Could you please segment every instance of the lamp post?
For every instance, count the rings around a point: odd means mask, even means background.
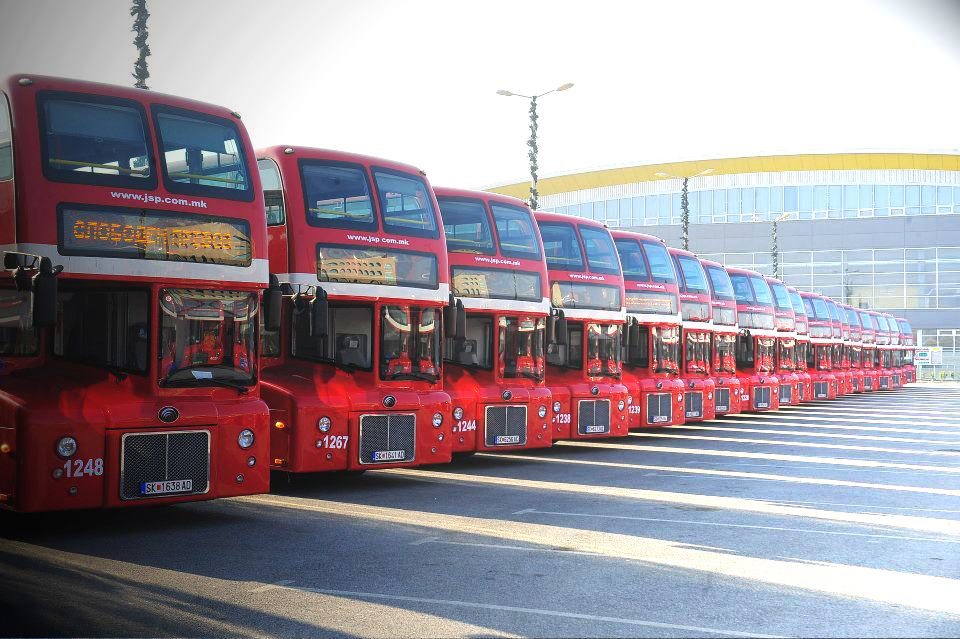
[[[689,250],[689,210],[688,187],[690,178],[704,176],[713,172],[714,168],[707,168],[695,174],[686,176],[679,176],[670,174],[663,172],[657,172],[654,176],[666,179],[679,179],[682,181],[681,199],[681,241],[683,250]]]
[[[773,276],[778,279],[781,279],[779,260],[778,229],[778,224],[790,218],[794,213],[784,213],[771,221],[771,252]]]
[[[531,209],[536,210],[538,206],[538,167],[537,160],[538,156],[537,133],[537,100],[552,93],[564,91],[574,87],[573,83],[566,83],[552,90],[536,95],[525,95],[502,89],[498,90],[496,94],[509,97],[513,96],[525,98],[530,100],[529,112],[530,122],[530,137],[527,143],[529,149],[528,154],[531,175],[530,204]]]

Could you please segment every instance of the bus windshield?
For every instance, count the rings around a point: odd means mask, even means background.
[[[589,268],[591,272],[617,275],[621,274],[619,259],[610,234],[606,229],[580,225],[579,229],[583,242]]]
[[[624,279],[630,281],[639,281],[646,282],[650,280],[650,274],[638,242],[628,239],[616,239],[615,243],[620,259]]]
[[[726,270],[721,267],[710,266],[706,266],[705,269],[709,279],[713,299],[731,301],[735,299],[734,289],[730,278]]]
[[[541,319],[508,317],[500,317],[499,322],[499,364],[501,377],[514,378],[524,377],[538,381],[543,380],[544,370],[544,355],[545,321]]]
[[[524,208],[498,203],[491,203],[491,209],[493,216],[501,254],[505,256],[539,260],[541,256],[535,227],[530,212]]]
[[[448,251],[483,254],[492,254],[494,250],[493,238],[485,206],[481,200],[475,199],[453,198],[438,198]]]
[[[813,304],[815,312],[815,317],[820,320],[829,321],[831,320],[830,312],[826,301],[820,298],[813,298]]]
[[[621,370],[620,366],[621,350],[621,326],[613,324],[600,324],[588,323],[587,328],[587,340],[586,373],[591,376],[598,376],[619,377]]]
[[[540,231],[548,266],[553,269],[582,272],[584,268],[583,258],[576,232],[571,223],[544,222],[539,224]]]
[[[401,305],[384,305],[381,310],[380,376],[384,381],[417,380],[436,382],[440,375],[440,328],[439,313],[438,309]]]
[[[683,277],[685,293],[709,294],[708,286],[703,268],[699,261],[695,258],[683,255],[678,255],[676,259]]]
[[[793,291],[789,293],[793,309],[795,313],[798,317],[807,315],[806,308],[803,300],[798,292]]]
[[[769,287],[764,279],[758,276],[750,276],[749,278],[754,290],[755,298],[757,304],[767,306],[773,306],[773,298]]]
[[[754,293],[747,275],[733,274],[730,278],[737,302],[743,304],[754,304],[755,300]]]
[[[38,334],[32,323],[31,301],[32,297],[28,292],[0,291],[0,356],[32,356],[38,353],[39,343]]]
[[[776,307],[778,311],[792,311],[793,309],[792,303],[790,299],[789,293],[786,288],[782,283],[773,283],[769,285],[774,297]]]
[[[642,241],[641,244],[650,267],[653,281],[660,283],[677,283],[677,278],[673,263],[666,248],[663,244],[650,241]]]

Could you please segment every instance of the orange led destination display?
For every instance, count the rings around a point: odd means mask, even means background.
[[[60,212],[60,252],[65,255],[194,262],[248,267],[252,261],[250,233],[248,221],[184,214],[132,213],[85,209],[64,208]]]
[[[677,314],[677,299],[675,295],[668,293],[648,291],[627,291],[626,296],[626,307],[628,312],[639,313],[672,314]]]

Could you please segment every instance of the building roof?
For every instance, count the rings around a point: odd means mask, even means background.
[[[710,176],[749,173],[830,170],[877,170],[900,169],[960,171],[960,154],[950,153],[854,152],[850,153],[776,155],[684,161],[603,169],[543,178],[538,181],[538,193],[542,196],[617,185],[668,179],[658,173],[673,177],[694,176],[708,171]],[[530,181],[516,183],[490,187],[485,190],[521,198],[529,196]]]

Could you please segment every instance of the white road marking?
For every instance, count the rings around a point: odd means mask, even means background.
[[[922,444],[928,444],[932,446],[952,446],[960,449],[960,441],[933,440],[918,438],[895,437],[874,435],[856,435],[844,433],[832,433],[812,432],[763,428],[749,428],[731,427],[726,425],[716,426],[682,425],[669,427],[668,431],[711,431],[733,433],[747,433],[832,439],[842,439],[851,440]]]
[[[465,601],[353,591],[294,586],[297,590],[333,596],[408,602],[468,608],[515,613],[521,613],[553,617],[638,626],[644,627],[729,636],[759,638],[780,639],[781,635],[772,635],[698,626],[682,625],[651,621],[544,609]]]
[[[253,589],[247,592],[252,593],[259,593],[282,588],[289,585],[295,582],[288,580],[281,580],[269,584],[265,584]]]
[[[545,511],[534,509],[527,509],[513,514],[536,514],[558,516],[639,521],[692,525],[712,527],[723,527],[814,534],[861,537],[879,539],[890,539],[941,543],[960,544],[960,539],[953,539],[918,537],[885,534],[863,533],[844,531],[835,531],[787,527],[701,521],[665,518],[567,512]]]
[[[960,514],[960,510],[954,509],[943,509],[897,506],[881,506],[873,504],[856,504],[832,502],[792,500],[786,500],[772,499],[768,501],[775,503],[809,505],[819,505],[836,506],[852,508],[866,508],[884,510],[901,510],[925,512],[941,513]]]
[[[855,446],[855,445],[812,442],[785,441],[739,437],[723,437],[707,435],[688,435],[671,433],[633,432],[630,437],[658,439],[706,441],[733,444],[753,444],[788,447],[793,448],[808,448],[888,453],[906,455],[927,455],[945,457],[955,457],[960,456],[960,452],[893,448],[874,446]]]
[[[520,546],[514,545],[444,540],[437,537],[428,537],[414,542],[409,545],[437,544],[485,548],[490,549],[520,551],[526,551],[556,553],[570,555],[575,555],[604,556],[598,553],[564,548],[532,546]]]

